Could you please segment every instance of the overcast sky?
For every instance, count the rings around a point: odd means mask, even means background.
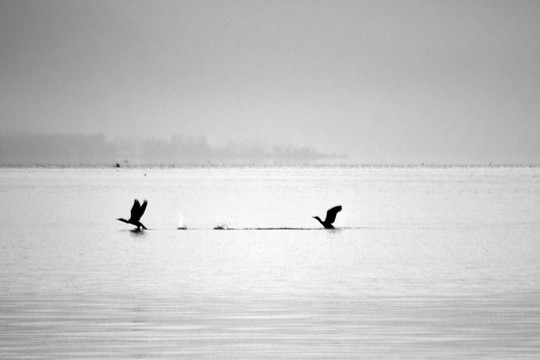
[[[205,136],[211,144],[220,145],[230,142],[249,142],[268,145],[310,146],[321,152],[349,154],[355,162],[419,163],[424,162],[451,163],[491,162],[540,163],[540,1],[433,1],[294,1],[223,1],[135,1],[102,1],[0,0],[0,133],[31,131],[50,133],[103,133],[109,138],[126,135],[168,137],[172,134]]]

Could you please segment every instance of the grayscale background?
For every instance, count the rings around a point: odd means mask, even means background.
[[[22,134],[103,135],[86,141],[103,150],[101,141],[118,144],[118,138],[146,137],[169,143],[175,135],[180,143],[201,142],[214,149],[272,150],[276,146],[295,149],[306,147],[319,154],[347,156],[349,163],[537,164],[540,153],[540,65],[540,4],[536,1],[431,1],[236,1],[127,1],[1,0],[0,5],[0,131],[3,136]],[[205,162],[184,149],[185,162]],[[103,154],[100,160],[127,155],[119,150]],[[7,155],[0,158],[5,163],[23,161]],[[27,141],[29,147],[38,145],[40,138]],[[151,163],[160,161],[148,155]],[[81,162],[95,162],[92,157]],[[45,162],[48,154],[41,152]]]
[[[336,359],[540,359],[540,32],[540,1],[421,1],[326,1],[0,0],[0,359]],[[129,218],[134,199],[149,201],[141,221],[148,229],[140,232],[117,218]],[[341,204],[333,230],[326,230],[314,218]]]

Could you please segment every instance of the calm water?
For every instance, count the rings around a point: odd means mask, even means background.
[[[0,240],[0,359],[480,359],[539,359],[540,353],[540,168],[191,168],[187,169],[0,169],[0,202],[3,206]],[[142,221],[150,230],[140,234],[129,231],[131,227],[114,219],[128,216],[134,198],[150,200]],[[336,224],[341,230],[321,230],[312,216],[323,215],[328,207],[344,205]],[[219,224],[232,230],[211,230]],[[175,230],[184,224],[189,230]]]

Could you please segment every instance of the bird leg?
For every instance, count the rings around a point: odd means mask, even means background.
[[[137,226],[140,231],[140,227],[141,227],[145,230],[147,230],[147,229],[142,223],[138,222],[137,221]]]

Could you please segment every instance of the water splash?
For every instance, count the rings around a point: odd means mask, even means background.
[[[187,225],[185,224],[183,215],[180,211],[178,218],[178,225],[177,229],[180,230],[187,230]]]
[[[231,226],[230,222],[221,222],[212,229],[217,230],[228,230],[232,227]]]

